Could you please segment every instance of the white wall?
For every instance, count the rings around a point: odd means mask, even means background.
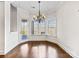
[[[29,21],[30,21],[28,18],[28,12],[25,10],[21,8],[17,8],[17,16],[18,26],[19,38],[19,44],[22,40],[21,39],[21,32],[20,34],[21,30],[21,25],[22,27],[21,23],[22,25],[21,20],[24,19],[29,20],[28,23],[28,32],[27,32],[29,36],[30,30],[30,25]],[[25,41],[24,39],[23,43]]]
[[[78,47],[79,43],[79,2],[75,1],[77,2],[67,2],[58,10],[57,15],[57,33],[58,41],[62,43],[65,48],[67,48],[67,51],[68,49],[70,53],[75,57],[79,57],[79,45]]]
[[[0,54],[3,54],[4,48],[4,36],[5,38],[4,33],[4,26],[5,28],[4,21],[4,2],[0,2]]]
[[[10,32],[10,3],[12,2],[6,1],[5,4],[5,53],[7,53],[12,49],[18,44],[18,31],[16,32]]]

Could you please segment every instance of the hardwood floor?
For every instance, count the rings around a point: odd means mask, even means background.
[[[5,54],[5,58],[73,58],[68,54],[62,49],[57,45],[55,43],[51,43],[46,41],[39,41],[41,42],[37,41],[31,41],[33,42],[28,42],[21,44],[15,48],[10,52],[6,55]]]
[[[4,55],[0,55],[0,58],[4,58],[5,56]]]

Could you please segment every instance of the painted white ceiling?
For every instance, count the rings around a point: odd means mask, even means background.
[[[18,1],[14,2],[11,4],[18,8],[22,8],[22,9],[26,10],[26,13],[27,11],[30,15],[33,14],[31,15],[38,14],[39,7],[38,2],[38,1]],[[41,11],[42,14],[47,15],[52,15],[54,13],[62,6],[63,2],[61,1],[41,1],[40,5]],[[34,7],[36,8],[33,8]]]

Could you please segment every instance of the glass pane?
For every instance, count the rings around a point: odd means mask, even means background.
[[[46,31],[45,21],[43,21],[38,24],[40,24],[39,27],[39,34],[41,35],[45,35],[45,31],[46,33],[45,29]]]
[[[51,19],[49,20],[48,21],[48,35],[55,36],[56,36],[56,19],[52,19],[54,20]]]
[[[21,23],[22,21],[21,26],[21,38],[22,40],[26,40],[27,39],[28,31],[28,24],[26,19],[22,19]]]
[[[56,27],[56,20],[54,20],[50,19],[52,20],[48,20],[48,26],[51,27]]]
[[[34,35],[45,35],[46,30],[45,32],[46,29],[45,22],[46,21],[42,21],[39,23],[38,21],[34,21],[34,31]],[[33,25],[31,26],[33,27]],[[33,29],[33,28],[32,28],[32,29]]]
[[[34,21],[34,35],[39,35],[39,23],[36,21]]]

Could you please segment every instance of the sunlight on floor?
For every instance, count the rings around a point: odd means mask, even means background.
[[[39,48],[39,57],[41,58],[45,58],[46,56],[46,46],[44,45],[40,45]]]
[[[21,46],[20,51],[21,49],[21,55],[24,57],[28,57],[29,50],[28,45],[29,44],[24,44],[26,45]]]
[[[38,46],[33,46],[32,49],[32,57],[37,58],[39,57],[39,53]]]
[[[52,58],[57,57],[57,53],[56,49],[51,47],[51,46],[46,47],[45,45],[42,45],[38,46],[34,46],[32,47],[30,53],[31,51],[32,57],[37,58],[45,58],[46,57],[46,53],[47,54],[49,58]],[[29,49],[29,48],[28,44],[24,44],[26,45],[21,46],[21,53],[23,57],[28,57]],[[45,49],[48,48],[47,50]],[[46,52],[46,51],[47,51],[48,52]]]
[[[56,58],[57,57],[57,53],[56,49],[51,47],[52,46],[48,46],[48,57],[51,58]]]

